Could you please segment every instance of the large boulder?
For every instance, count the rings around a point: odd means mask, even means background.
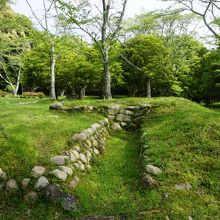
[[[144,173],[142,177],[142,181],[144,186],[148,188],[148,187],[151,188],[156,187],[158,184],[156,180],[152,178],[149,174],[145,173]]]
[[[59,169],[65,173],[69,176],[72,176],[73,175],[73,171],[70,167],[64,166],[59,166]]]
[[[190,183],[186,182],[187,183],[176,184],[175,187],[176,189],[181,190],[190,190],[192,187]]]
[[[62,110],[64,106],[63,105],[62,103],[58,102],[56,103],[54,103],[49,106],[49,109]]]
[[[80,160],[84,163],[86,164],[88,161],[86,156],[84,155],[86,154],[80,153]]]
[[[132,121],[132,117],[130,115],[120,114],[122,113],[116,115],[116,120],[120,122],[131,122]]]
[[[31,179],[29,178],[24,178],[22,181],[21,186],[22,184],[22,189],[25,189],[23,190],[27,189]]]
[[[77,200],[75,196],[69,193],[63,192],[61,197],[62,199],[62,208],[63,206],[64,210],[69,211],[76,211],[79,207]]]
[[[49,201],[54,202],[60,199],[60,198],[62,194],[60,189],[59,188],[56,184],[50,184],[45,188],[44,192],[44,195],[45,199]]]
[[[121,106],[119,105],[115,105],[113,106],[108,106],[107,114],[108,113],[110,115],[116,115],[120,109]]]
[[[74,134],[72,138],[73,141],[85,141],[87,138],[88,137],[87,134],[83,133],[78,133],[80,134],[76,133],[78,134]]]
[[[79,178],[76,176],[75,175],[70,183],[70,188],[74,190],[77,186],[79,182]]]
[[[111,127],[111,129],[115,131],[119,130],[123,130],[122,129],[119,123],[114,123]]]

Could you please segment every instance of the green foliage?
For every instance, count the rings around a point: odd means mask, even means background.
[[[32,30],[32,25],[30,20],[26,17],[22,15],[16,14],[13,12],[9,6],[0,9],[0,67],[0,75],[1,81],[4,86],[8,84],[12,89],[12,84],[16,84],[19,79],[19,75],[22,68],[21,55],[29,49],[30,47],[28,36],[29,36]]]
[[[195,100],[198,101],[202,101],[208,104],[212,103],[219,100],[220,98],[220,89],[219,85],[220,81],[220,65],[219,61],[220,57],[220,52],[219,48],[216,49],[207,53],[203,55],[203,59],[198,63],[194,70],[192,77],[192,82],[190,85],[191,92],[190,97]]]
[[[207,49],[200,43],[192,37],[190,36],[181,36],[179,37],[171,38],[167,45],[171,50],[170,60],[171,64],[171,72],[172,78],[170,82],[172,86],[171,88],[174,95],[189,97],[191,92],[190,87],[190,86],[193,82],[192,81],[192,77],[194,69],[198,66],[204,55],[207,51]]]
[[[35,205],[25,204],[23,200],[18,198],[8,198],[2,200],[0,218],[7,219],[24,219],[27,215],[27,210],[31,210],[28,219],[52,219],[56,218],[63,219],[75,218],[79,216],[104,215],[113,215],[117,217],[125,216],[129,219],[138,219],[137,215],[141,212],[143,219],[163,219],[167,216],[171,219],[185,219],[190,216],[195,219],[218,219],[219,213],[219,147],[220,130],[219,113],[210,110],[184,99],[176,98],[160,98],[150,99],[131,98],[103,102],[104,104],[115,103],[130,105],[150,103],[157,108],[149,115],[142,127],[142,132],[147,133],[143,143],[148,145],[147,153],[148,159],[144,163],[152,163],[160,167],[164,172],[159,176],[155,177],[159,183],[159,187],[154,189],[143,189],[140,182],[142,167],[140,155],[140,149],[139,134],[134,132],[122,131],[112,134],[109,140],[106,154],[102,156],[93,162],[93,167],[86,176],[82,175],[80,183],[75,192],[81,203],[81,208],[79,212],[66,212],[55,204],[51,204],[39,199]],[[2,112],[3,127],[10,140],[14,138],[14,145],[1,149],[1,155],[4,155],[2,164],[10,169],[8,161],[20,170],[24,166],[30,170],[37,161],[42,161],[41,153],[49,155],[63,150],[64,143],[62,137],[58,133],[68,137],[69,131],[73,129],[73,119],[75,132],[84,128],[82,121],[86,124],[89,117],[88,125],[100,117],[91,119],[94,115],[66,115],[55,113],[60,118],[48,118],[47,107],[50,101],[46,99],[41,100],[37,103],[21,106],[17,104],[19,99],[1,99],[1,105],[7,106],[7,111]],[[96,100],[80,101],[67,102],[71,105],[104,105]],[[193,188],[189,190],[179,190],[174,187],[178,184],[189,182]],[[20,133],[31,134],[25,137],[25,141],[21,138]],[[39,135],[42,137],[36,142],[30,140]],[[16,128],[10,124],[12,120],[17,122]],[[30,174],[24,171],[22,177]],[[62,125],[64,122],[67,126],[65,130]],[[28,162],[22,155],[28,156]],[[56,128],[51,131],[51,125]],[[22,167],[18,166],[22,160]],[[19,148],[14,147],[19,143]],[[10,118],[6,118],[9,112]],[[31,119],[31,124],[27,124]],[[21,146],[25,146],[26,150]]]
[[[125,78],[129,89],[131,94],[137,93],[142,96],[146,96],[146,83],[149,78],[153,83],[153,85],[160,81],[166,81],[169,73],[168,71],[169,65],[169,51],[165,46],[163,40],[155,36],[151,35],[140,35],[131,39],[126,42],[126,47],[123,51],[123,55],[127,60],[133,64],[132,65],[125,61],[123,63],[123,68],[125,72]]]
[[[7,92],[12,93],[14,91],[15,85],[13,85],[13,88],[11,85],[7,85],[4,90]]]

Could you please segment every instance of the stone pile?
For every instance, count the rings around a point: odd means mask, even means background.
[[[103,113],[109,120],[111,125],[111,129],[114,130],[119,130],[124,127],[133,128],[138,128],[146,116],[150,113],[151,109],[151,105],[146,104],[144,105],[131,106],[113,105],[96,107],[92,106],[78,106],[71,108],[67,108],[63,106],[62,108],[58,108],[61,106],[57,103],[50,105],[50,109],[63,110],[63,111],[76,112],[96,112]]]

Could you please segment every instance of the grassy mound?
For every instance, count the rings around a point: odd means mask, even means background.
[[[146,153],[150,159],[145,160],[145,164],[153,163],[161,167],[165,172],[158,178],[160,185],[159,189],[161,194],[168,195],[161,207],[166,209],[172,218],[186,219],[187,216],[191,216],[196,219],[218,219],[220,215],[220,165],[220,147],[219,143],[220,139],[220,116],[219,112],[215,112],[187,100],[166,98],[167,99],[156,99],[152,102],[160,106],[156,110],[143,125],[142,129],[146,134],[145,144],[149,146]],[[175,185],[183,184],[188,182],[193,188],[189,190],[182,190],[176,189]]]

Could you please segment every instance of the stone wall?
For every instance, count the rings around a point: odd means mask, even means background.
[[[39,191],[40,193],[48,191],[48,186],[54,188],[53,183],[58,183],[59,185],[62,183],[68,184],[68,188],[74,189],[77,185],[80,179],[75,175],[80,172],[85,172],[92,167],[90,164],[93,158],[105,152],[105,147],[106,139],[110,125],[110,121],[106,118],[96,123],[95,123],[89,128],[84,130],[79,133],[72,135],[69,142],[71,149],[59,155],[50,158],[50,166],[45,167],[45,166],[38,165],[34,166],[30,173],[30,177],[25,178],[20,182],[16,181],[18,180],[8,178],[7,174],[0,168],[0,190],[2,190],[7,194],[13,194],[17,192],[24,192],[24,199],[29,201],[37,198]]]
[[[10,194],[20,191],[24,193],[24,199],[28,201],[36,199],[39,192],[45,194],[51,198],[51,194],[54,194],[54,189],[56,189],[55,197],[60,194],[60,187],[64,183],[68,188],[75,189],[79,181],[78,174],[81,172],[85,172],[91,168],[91,161],[97,156],[105,152],[106,139],[110,130],[119,130],[123,128],[134,129],[139,127],[144,119],[151,111],[151,105],[146,105],[130,106],[114,105],[97,107],[91,106],[79,106],[71,108],[66,108],[60,103],[55,103],[50,106],[50,109],[55,109],[60,111],[77,112],[98,112],[104,114],[106,118],[94,124],[89,128],[84,130],[79,133],[73,134],[69,140],[70,150],[54,156],[49,159],[50,165],[46,167],[39,165],[34,166],[30,172],[30,176],[24,179],[20,182],[14,179],[9,179],[4,171],[0,167],[0,190],[4,190],[5,193]],[[143,182],[151,186],[150,180],[148,174],[144,170]],[[157,183],[152,178],[154,185]],[[144,168],[149,170],[153,167]],[[145,156],[143,153],[143,160]]]
[[[109,120],[112,129],[115,130],[120,129],[124,127],[129,128],[135,128],[140,127],[141,124],[144,118],[150,113],[152,108],[151,105],[146,104],[144,105],[127,106],[119,105],[99,106],[100,107],[88,106],[78,106],[70,108],[65,107],[60,103],[55,103],[50,106],[50,109],[52,109],[71,112],[75,113],[76,112],[96,112],[104,114]]]

